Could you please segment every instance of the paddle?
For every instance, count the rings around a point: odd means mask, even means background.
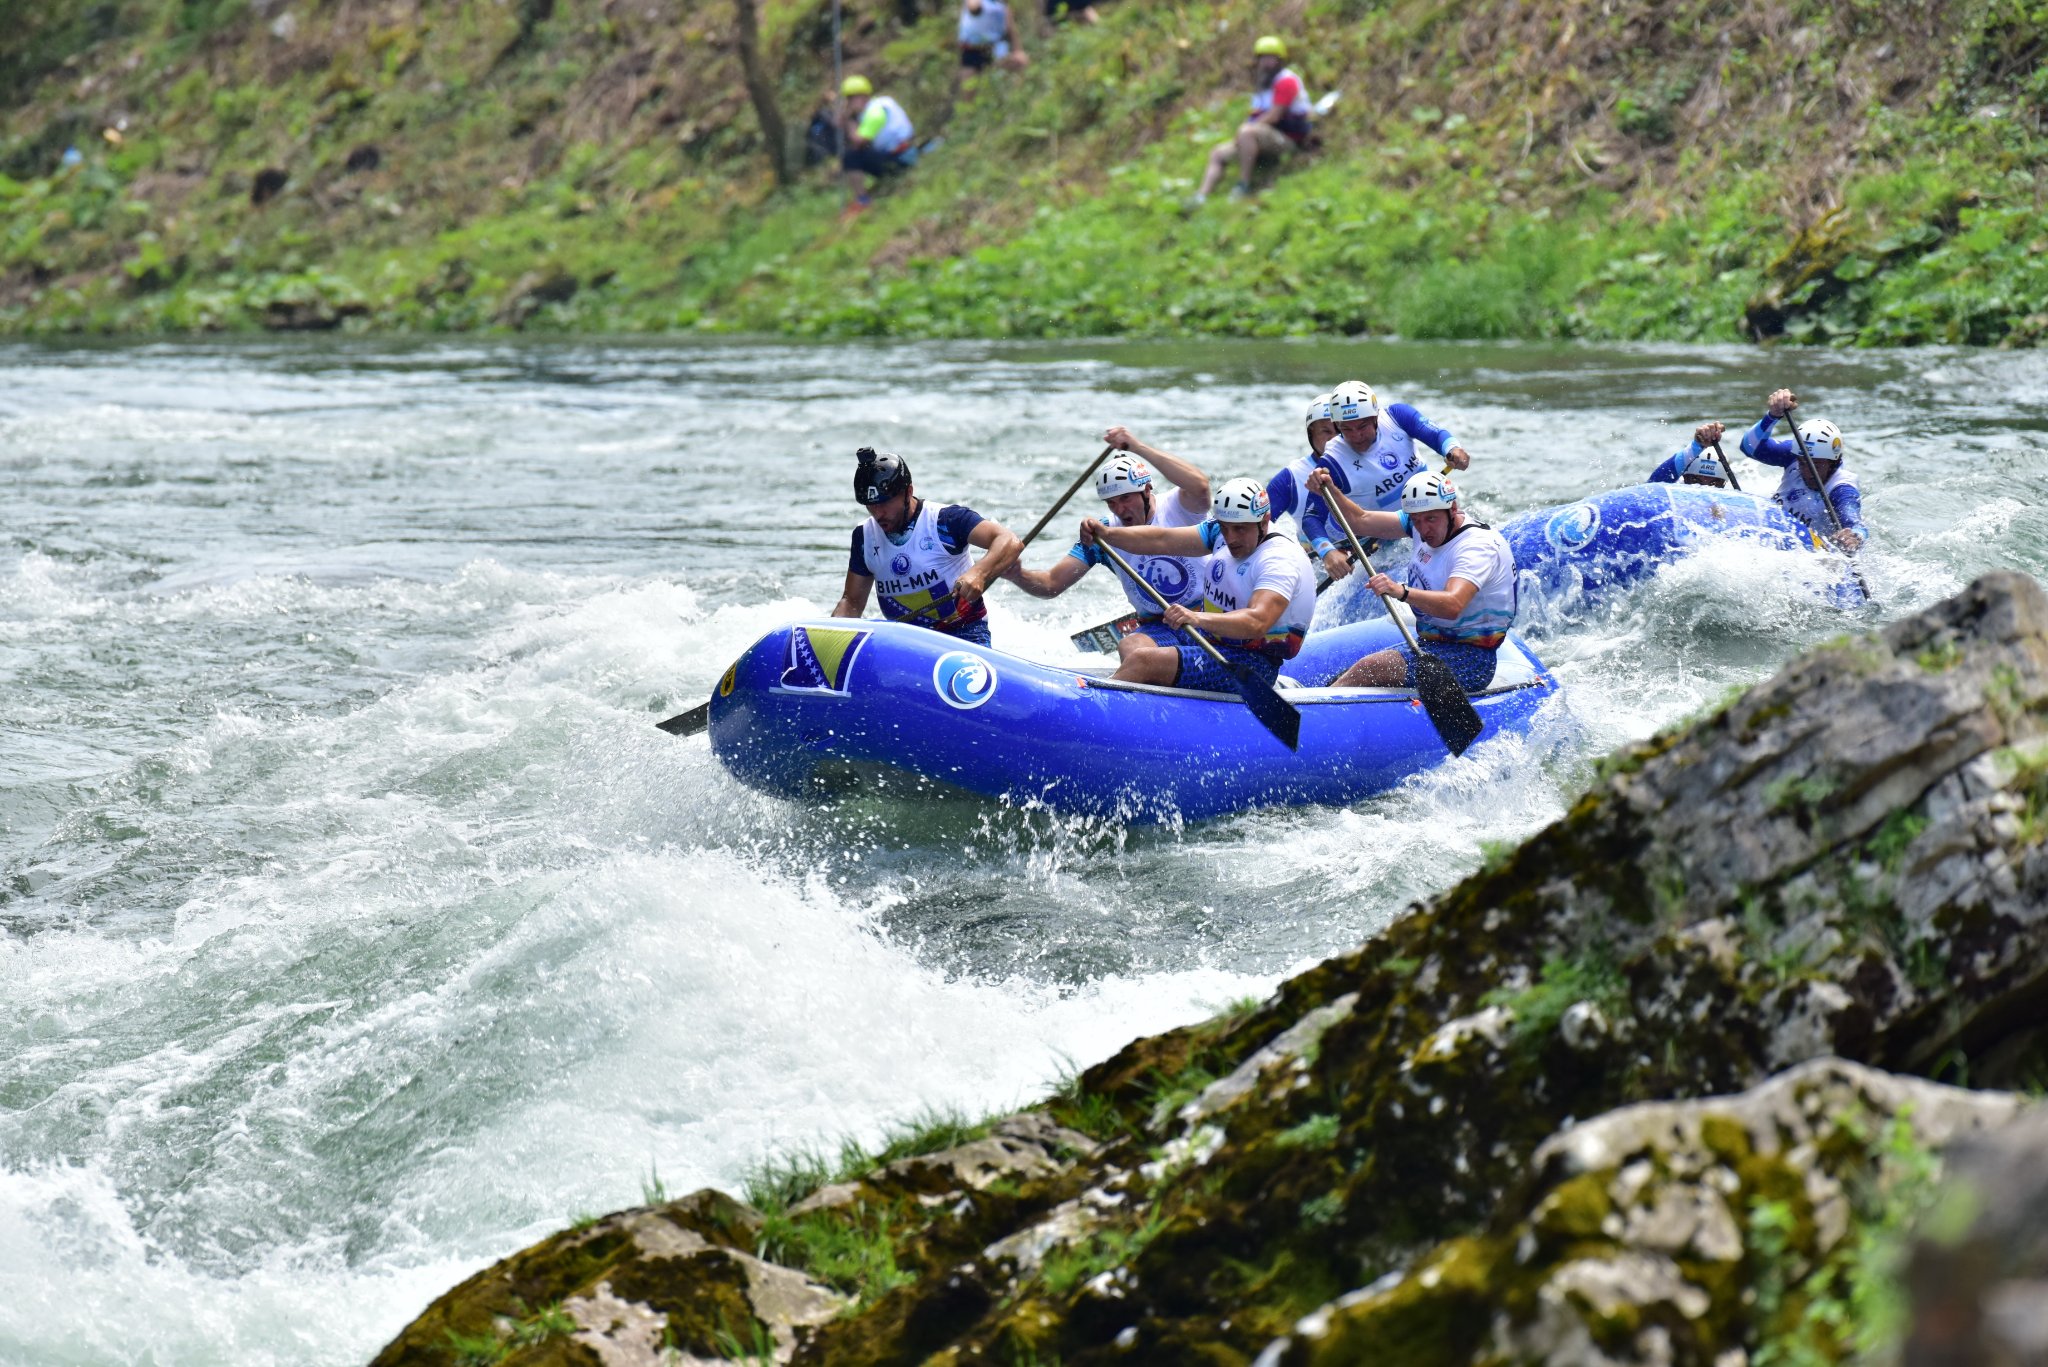
[[[1085,482],[1117,448],[1106,445],[1095,460],[1066,490],[1049,510],[1022,539],[1019,552],[1031,544]],[[708,698],[705,703],[657,723],[658,728],[672,735],[683,736],[692,735],[707,729],[710,704]],[[936,600],[896,621],[913,621],[936,606]]]
[[[1395,609],[1394,600],[1386,595],[1379,595],[1415,657],[1416,691],[1428,717],[1452,755],[1462,755],[1482,731],[1483,723],[1463,688],[1444,662],[1422,650],[1407,623]],[[1367,578],[1376,573],[1355,532],[1340,510],[1332,508]]]
[[[1736,477],[1732,463],[1722,449],[1721,442],[1715,441],[1711,448],[1719,459],[1732,489],[1737,492],[1742,492],[1741,487]]]
[[[1116,650],[1120,641],[1145,619],[1140,613],[1130,612],[1115,619],[1070,635],[1071,644],[1078,649],[1093,650],[1099,653],[1110,653]],[[1317,583],[1316,592],[1318,598],[1337,581],[1325,576]]]
[[[1843,525],[1813,461],[1791,418],[1791,410],[1796,404],[1788,408],[1782,417],[1791,433],[1790,438],[1805,479],[1817,492],[1832,532],[1838,535],[1843,529]],[[1872,595],[1868,584],[1853,560],[1853,552],[1844,551],[1845,556],[1850,557],[1846,567],[1866,602],[1870,601]]]
[[[1197,628],[1183,627],[1182,632],[1215,661],[1229,671],[1244,702],[1258,721],[1293,752],[1299,749],[1300,715],[1298,709],[1281,697],[1276,689],[1253,672],[1249,664],[1230,662]],[[1156,588],[1137,574],[1116,550],[1099,539],[1096,544],[1117,569],[1140,587],[1165,611],[1169,604]]]

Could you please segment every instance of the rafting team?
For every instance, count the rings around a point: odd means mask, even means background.
[[[1381,405],[1368,385],[1354,379],[1313,400],[1306,413],[1308,453],[1265,482],[1234,477],[1213,492],[1206,472],[1113,426],[1102,438],[1117,454],[1102,465],[1095,484],[1105,515],[1083,519],[1072,549],[1051,567],[1032,571],[1019,563],[1024,543],[1014,532],[964,505],[936,505],[917,496],[906,460],[865,447],[858,452],[854,494],[870,515],[853,533],[844,591],[832,615],[859,618],[876,592],[886,619],[924,626],[984,647],[992,645],[984,599],[994,579],[1005,578],[1037,598],[1058,597],[1115,551],[1166,605],[1114,568],[1139,620],[1119,644],[1118,680],[1201,690],[1230,691],[1229,666],[1248,667],[1269,685],[1302,645],[1317,602],[1313,554],[1333,581],[1354,572],[1349,546],[1356,539],[1410,539],[1413,553],[1400,580],[1373,572],[1368,589],[1412,609],[1419,648],[1443,662],[1468,694],[1485,690],[1517,609],[1517,567],[1506,539],[1468,514],[1449,472],[1470,468],[1470,453],[1408,403]],[[1803,423],[1789,442],[1769,435],[1798,403],[1792,391],[1780,388],[1767,399],[1766,414],[1741,438],[1741,452],[1785,472],[1773,498],[1792,519],[1847,554],[1866,540],[1857,483],[1844,462],[1841,432],[1825,419]],[[1725,426],[1711,421],[1651,472],[1650,481],[1725,486],[1731,473],[1718,445]],[[1416,658],[1406,644],[1365,655],[1335,680],[1337,687],[1415,687]],[[1185,637],[1192,627],[1219,647],[1223,665]],[[1281,515],[1293,518],[1299,538],[1272,530]],[[1419,447],[1444,460],[1441,471],[1428,468]]]

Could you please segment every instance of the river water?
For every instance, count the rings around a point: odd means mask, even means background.
[[[740,1177],[772,1149],[879,1130],[922,1110],[1020,1104],[1134,1036],[1195,1019],[1348,945],[1563,811],[1601,753],[1710,704],[1816,641],[1912,610],[1996,565],[2048,570],[2048,354],[1275,343],[1059,346],[325,342],[0,350],[0,1364],[361,1362],[434,1296],[479,1266],[590,1213]],[[1744,424],[1778,382],[1844,427],[1880,539],[1864,560],[1880,606],[1846,620],[1807,591],[1808,558],[1719,550],[1682,563],[1598,613],[1547,612],[1529,626],[1567,693],[1543,724],[1354,808],[1264,812],[1186,829],[1124,829],[965,805],[794,808],[736,787],[706,753],[651,724],[702,699],[727,662],[766,626],[830,607],[845,571],[853,447],[866,442],[907,455],[922,491],[1028,527],[1120,423],[1222,476],[1267,473],[1298,452],[1306,398],[1353,376],[1453,427],[1477,459],[1465,487],[1494,518],[1636,481],[1705,415]],[[1000,589],[992,605],[998,644],[1049,659],[1122,600],[1101,574],[1052,604]],[[1045,564],[1067,544],[1053,532],[1028,554]]]

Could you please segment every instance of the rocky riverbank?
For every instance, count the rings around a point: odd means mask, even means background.
[[[979,1129],[968,1141],[843,1177],[784,1170],[747,1205],[710,1190],[569,1229],[479,1274],[442,1297],[380,1354],[375,1364],[703,1362],[1313,1364],[1358,1362],[1809,1363],[1905,1354],[1908,1361],[2039,1361],[2048,1350],[2040,1212],[2048,1208],[2048,1130],[2026,1097],[2048,1084],[2048,605],[2033,580],[2001,572],[1911,619],[1813,651],[1713,715],[1619,755],[1565,818],[1357,949],[1290,980],[1257,1007],[1128,1046],[1034,1110]],[[1965,1184],[1943,1186],[1945,1163],[1960,1143]]]

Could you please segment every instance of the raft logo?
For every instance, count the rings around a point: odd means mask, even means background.
[[[952,651],[940,657],[934,666],[933,679],[934,687],[944,701],[951,707],[962,710],[978,708],[992,696],[997,683],[997,673],[992,663],[980,656],[962,651]]]
[[[1545,537],[1553,547],[1561,551],[1573,551],[1585,546],[1597,535],[1601,525],[1601,513],[1597,505],[1586,501],[1561,510],[1551,517],[1545,527]]]
[[[861,630],[798,626],[791,629],[783,670],[778,683],[778,690],[820,693],[836,696],[848,696],[851,690],[848,685],[853,664],[870,632]]]
[[[897,575],[902,575],[908,572],[911,564],[910,557],[906,554],[899,553],[891,560],[890,567],[893,573]]]

